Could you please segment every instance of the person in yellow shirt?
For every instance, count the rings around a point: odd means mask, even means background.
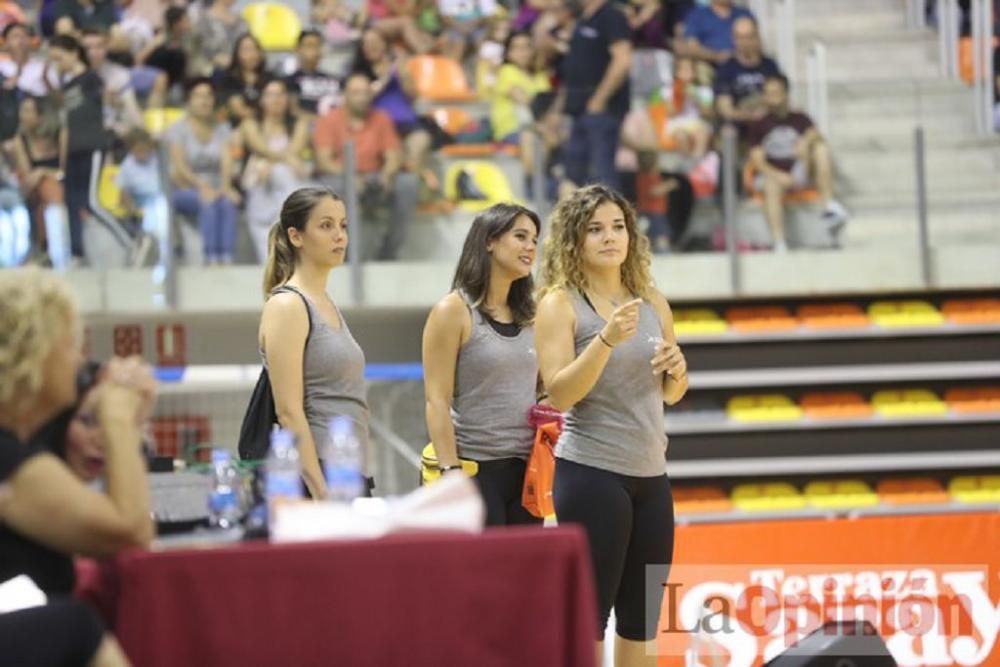
[[[518,32],[510,35],[505,45],[504,63],[499,70],[492,98],[490,121],[495,141],[520,147],[521,160],[529,183],[533,168],[535,150],[542,150],[534,133],[523,131],[534,124],[531,108],[531,101],[537,94],[550,91],[551,87],[548,73],[538,65],[540,61],[529,33]]]

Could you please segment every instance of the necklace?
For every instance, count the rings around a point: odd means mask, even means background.
[[[595,290],[591,290],[592,293],[597,296],[609,303],[613,308],[617,308],[624,303],[624,300],[618,300],[612,299],[603,295],[599,293]]]

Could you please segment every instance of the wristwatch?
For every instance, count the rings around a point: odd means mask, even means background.
[[[440,473],[443,474],[449,471],[454,470],[461,470],[463,466],[459,465],[449,465],[445,466],[441,466],[439,469]]]

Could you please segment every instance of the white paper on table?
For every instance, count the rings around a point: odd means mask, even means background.
[[[485,507],[476,485],[464,473],[445,474],[439,481],[397,499],[362,498],[349,505],[321,502],[306,502],[277,506],[271,526],[271,542],[294,542],[327,539],[359,539],[379,537],[390,533],[426,530],[448,530],[470,533],[480,533],[485,523]]]
[[[6,613],[44,605],[47,603],[47,596],[35,583],[28,575],[19,575],[0,584],[0,613]]]

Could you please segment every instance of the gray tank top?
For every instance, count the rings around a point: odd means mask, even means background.
[[[655,351],[655,345],[662,340],[662,329],[658,316],[650,304],[642,302],[637,333],[630,339],[616,346],[596,384],[589,393],[566,413],[564,427],[555,450],[557,457],[620,474],[639,477],[652,477],[664,474],[666,469],[665,455],[668,442],[664,426],[664,407],[661,375],[654,376],[650,363]],[[577,291],[570,291],[576,317],[575,351],[578,356],[607,323]]]
[[[305,345],[303,390],[305,414],[320,457],[328,437],[329,422],[332,417],[343,416],[350,418],[366,456],[366,474],[370,473],[369,455],[369,415],[366,398],[364,353],[351,334],[345,319],[337,307],[340,328],[335,329],[329,325],[307,296],[287,285],[275,291],[292,291],[302,296],[309,311],[311,329]],[[266,368],[266,356],[261,349],[262,360]]]
[[[534,404],[538,371],[533,327],[524,327],[514,337],[505,337],[498,333],[478,310],[472,307],[466,295],[459,292],[471,312],[472,328],[469,340],[460,348],[456,368],[454,392],[451,412],[459,456],[482,461],[510,458],[528,458],[533,444],[534,431],[529,422],[529,411]]]

